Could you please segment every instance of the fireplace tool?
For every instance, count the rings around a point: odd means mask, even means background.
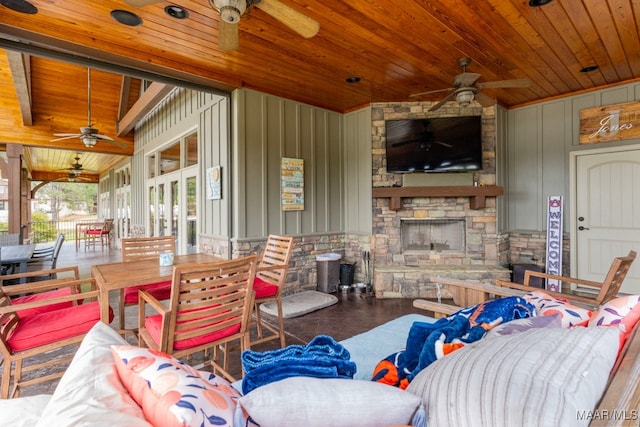
[[[371,273],[370,256],[370,252],[368,251],[362,251],[363,268],[365,276],[366,290],[368,294],[372,293]]]

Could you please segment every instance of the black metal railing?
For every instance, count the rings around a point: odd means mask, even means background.
[[[63,233],[65,237],[65,241],[75,241],[76,237],[76,224],[87,222],[95,222],[97,219],[84,219],[82,220],[45,221],[37,221],[31,222],[31,234],[33,237],[33,243],[42,243],[55,241],[58,233]]]

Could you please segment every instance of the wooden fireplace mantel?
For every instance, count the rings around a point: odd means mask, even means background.
[[[470,197],[470,209],[481,209],[485,207],[487,197],[504,195],[504,188],[501,186],[421,186],[419,187],[374,187],[371,195],[375,198],[390,198],[389,207],[392,210],[398,210],[402,208],[402,198],[425,197]]]

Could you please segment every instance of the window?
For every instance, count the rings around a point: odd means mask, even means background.
[[[185,137],[185,142],[186,153],[185,158],[185,167],[196,165],[198,162],[198,142],[197,131]]]
[[[180,151],[181,144],[178,142],[160,152],[160,175],[167,174],[178,170],[181,168],[180,155]]]

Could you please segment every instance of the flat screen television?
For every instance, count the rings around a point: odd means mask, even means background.
[[[388,120],[385,122],[386,130],[386,153],[387,171],[397,173],[424,172],[456,172],[473,171],[482,169],[482,123],[481,116],[463,116],[461,117],[445,117],[418,119]]]

